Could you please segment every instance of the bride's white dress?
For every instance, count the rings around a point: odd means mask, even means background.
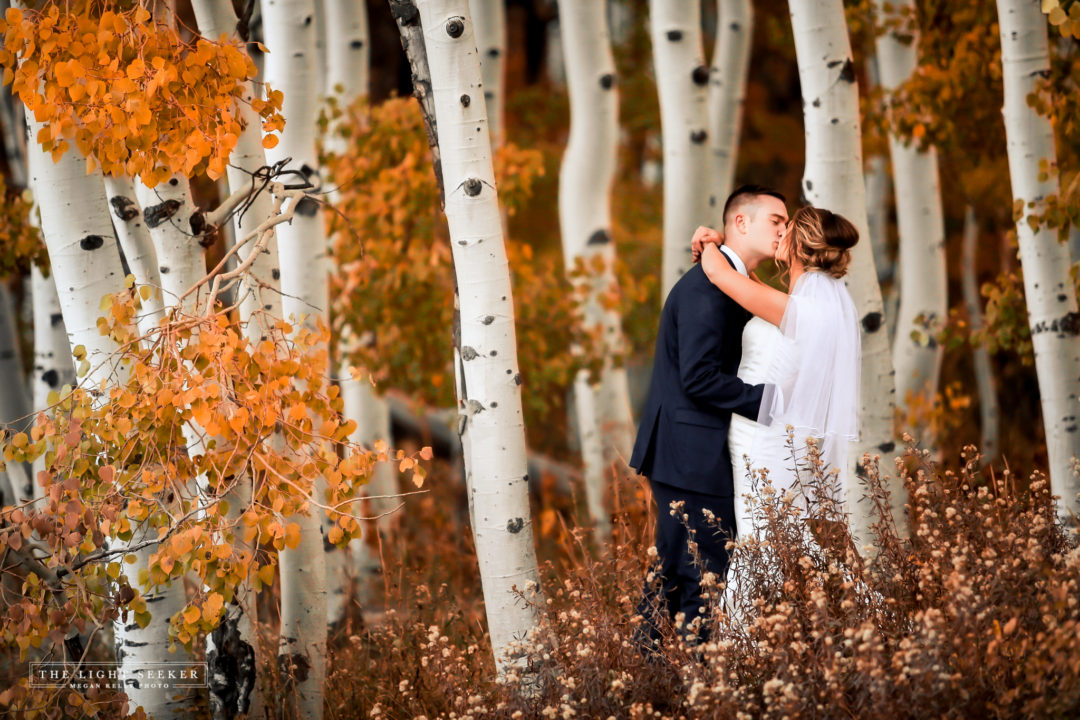
[[[733,413],[731,420],[728,438],[731,461],[733,466],[735,519],[738,538],[747,537],[752,527],[745,496],[751,492],[750,479],[747,475],[746,459],[750,457],[752,462],[755,439],[760,426],[757,421]],[[759,317],[753,317],[745,326],[742,336],[742,356],[737,375],[745,383],[753,385],[768,382],[768,375],[776,346],[781,339],[781,332],[777,327]],[[773,472],[778,474],[780,469],[776,468]],[[755,467],[761,466],[754,462]]]
[[[847,475],[847,446],[856,439],[861,350],[857,312],[843,281],[812,270],[801,275],[793,288],[779,329],[761,318],[752,318],[744,328],[738,377],[748,384],[767,384],[757,422],[733,414],[728,439],[733,470],[736,531],[739,539],[755,532],[746,496],[756,492],[747,469],[747,457],[752,469],[767,468],[772,487],[781,495],[788,490],[799,492],[787,437],[787,427],[793,428],[796,454],[809,436],[817,439],[823,462],[837,472],[835,488],[841,498]],[[729,572],[728,587],[737,592],[738,578]],[[731,610],[731,591],[724,598]],[[797,499],[797,507],[805,507],[805,502]]]

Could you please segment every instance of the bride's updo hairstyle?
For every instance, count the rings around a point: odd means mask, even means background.
[[[790,222],[790,229],[784,249],[784,257],[778,259],[789,265],[796,259],[808,270],[819,270],[840,279],[846,274],[851,258],[851,248],[858,242],[859,234],[854,225],[844,217],[831,211],[810,206],[805,206],[796,211]]]

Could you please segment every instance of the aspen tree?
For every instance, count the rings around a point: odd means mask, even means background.
[[[922,148],[890,132],[889,149],[892,163],[899,235],[899,309],[893,351],[897,399],[904,404],[911,395],[923,395],[931,399],[937,392],[943,349],[933,338],[934,330],[947,316],[947,293],[944,216],[938,171],[937,150],[932,146]],[[877,64],[881,85],[888,96],[911,77],[917,66],[918,33],[911,30],[894,27],[876,38]],[[898,16],[915,12],[914,0],[901,0],[891,3],[875,0],[880,22],[888,12]]]
[[[1047,22],[1036,0],[997,0],[1001,42],[1004,89],[1004,117],[1012,192],[1018,212],[1017,232],[1027,306],[1047,444],[1050,480],[1053,493],[1060,497],[1059,511],[1064,515],[1080,511],[1077,496],[1080,486],[1071,468],[1071,459],[1080,455],[1080,404],[1080,341],[1080,314],[1069,273],[1070,261],[1068,245],[1058,242],[1056,230],[1043,226],[1035,228],[1028,219],[1046,196],[1059,193],[1054,131],[1049,119],[1041,116],[1028,104],[1027,97],[1036,90],[1036,80],[1050,69]]]
[[[76,378],[54,277],[51,273],[46,275],[35,265],[31,269],[34,339],[34,363],[31,375],[32,405],[36,412],[48,407],[49,392],[58,391],[64,386],[74,386]],[[40,497],[44,492],[38,480],[38,472],[45,469],[44,459],[40,459],[34,463],[32,478],[34,485],[34,497]]]
[[[861,319],[862,355],[859,422],[860,439],[853,454],[857,462],[865,453],[886,455],[895,449],[892,430],[895,394],[889,342],[884,330],[882,299],[869,238],[863,171],[858,95],[852,54],[841,0],[793,0],[790,8],[804,107],[806,162],[802,183],[804,195],[809,203],[842,214],[856,226],[862,239],[853,250],[853,259],[845,279]],[[853,533],[862,540],[869,537],[870,509],[860,499],[864,488],[853,480],[845,490]],[[898,483],[890,489],[896,518],[902,522],[904,500],[902,487]]]
[[[279,662],[286,670],[294,696],[288,699],[291,711],[304,718],[322,718],[327,638],[327,555],[320,526],[321,513],[314,505],[294,519],[300,526],[300,544],[280,552],[281,610]],[[268,162],[291,160],[285,168],[318,188],[319,180],[316,148],[318,97],[323,83],[318,75],[317,32],[314,3],[309,0],[263,0],[261,4],[266,43],[271,51],[266,59],[265,76],[270,85],[284,93],[283,113],[288,120],[278,145],[266,152]],[[328,309],[327,250],[324,223],[317,201],[309,196],[298,200],[292,222],[277,227],[278,254],[281,265],[282,312],[287,319],[313,327],[324,322]],[[321,496],[322,481],[313,494]]]
[[[31,414],[31,399],[28,393],[23,365],[20,353],[14,302],[10,291],[6,286],[0,285],[0,377],[4,380],[0,386],[0,422],[8,431],[23,430]],[[28,502],[34,498],[34,489],[29,469],[24,463],[8,463],[5,471],[14,492],[14,497],[8,499],[20,504]]]
[[[663,160],[663,235],[661,304],[675,283],[691,265],[690,239],[696,227],[707,220],[707,197],[704,189],[709,175],[707,94],[710,72],[704,63],[700,22],[700,3],[693,0],[649,0],[650,24],[661,116]]]
[[[505,59],[507,40],[506,13],[504,0],[469,0],[470,15],[473,20],[476,41],[481,63],[483,89],[488,115],[488,124],[495,148],[501,146],[505,139],[504,117],[505,93]]]
[[[418,20],[424,36],[422,49],[407,34],[402,37],[415,72],[419,52],[427,52],[422,64],[430,71],[430,83],[418,90],[433,99],[437,143],[445,191],[444,208],[448,223],[459,292],[460,331],[455,339],[460,360],[459,434],[467,431],[466,464],[474,533],[492,647],[500,673],[516,660],[516,644],[528,641],[538,622],[533,607],[514,592],[534,593],[539,585],[529,505],[527,464],[510,279],[493,168],[480,65],[466,0],[421,0],[418,18],[410,3],[395,2],[399,25],[408,34]]]
[[[753,33],[753,8],[751,0],[717,0],[717,35],[707,95],[708,103],[708,126],[710,161],[707,190],[710,224],[714,228],[723,228],[723,206],[734,185],[735,172]]]
[[[571,128],[559,180],[559,208],[565,267],[571,272],[580,261],[584,275],[576,281],[585,294],[582,321],[586,327],[601,327],[604,359],[600,375],[594,382],[588,369],[579,370],[574,382],[576,414],[585,471],[585,489],[589,512],[602,538],[610,536],[610,524],[604,504],[605,471],[618,457],[629,458],[633,429],[626,369],[614,366],[613,358],[625,350],[619,314],[603,303],[604,296],[617,288],[614,246],[611,235],[610,197],[617,162],[618,118],[617,82],[603,0],[572,0],[560,6],[562,41],[569,71],[567,79],[571,106]]]
[[[980,413],[981,452],[984,464],[992,461],[999,448],[999,430],[1000,412],[990,356],[986,347],[980,343],[972,349]],[[971,331],[980,330],[985,325],[977,275],[977,250],[979,227],[974,208],[970,205],[966,208],[962,240],[961,263],[963,300]]]
[[[343,110],[369,92],[369,39],[366,6],[346,0],[327,0],[325,4],[327,69],[325,95],[336,98]],[[346,418],[356,421],[357,427],[349,438],[355,445],[372,448],[379,439],[389,444],[391,440],[388,404],[365,381],[351,376],[348,359],[349,349],[360,340],[350,333],[342,333],[338,340],[337,355],[339,359],[338,376]],[[380,569],[379,558],[369,538],[357,538],[350,542],[348,554],[332,553],[328,559],[328,623],[333,624],[341,621],[344,617],[350,590],[365,588]],[[389,511],[385,497],[396,494],[397,473],[390,463],[384,462],[377,465],[366,492],[379,498],[371,502],[372,515],[380,516]],[[328,152],[341,153],[346,150],[346,140],[331,123],[323,144]],[[377,524],[368,523],[364,531],[388,535],[391,517],[386,515]],[[336,200],[336,178],[330,178],[332,202]],[[339,561],[333,567],[329,564],[331,559]]]

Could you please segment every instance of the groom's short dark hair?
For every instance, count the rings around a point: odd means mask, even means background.
[[[729,213],[739,209],[746,202],[752,201],[755,198],[761,196],[770,196],[778,199],[782,202],[786,204],[786,198],[779,192],[772,188],[755,184],[744,184],[733,191],[728,197],[724,207],[722,218],[725,226],[729,217]]]

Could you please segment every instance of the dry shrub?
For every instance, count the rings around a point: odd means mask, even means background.
[[[340,717],[437,718],[739,718],[1080,717],[1080,611],[1077,606],[1080,554],[1071,525],[1059,522],[1046,478],[1035,472],[1025,485],[1010,474],[982,474],[974,448],[966,448],[962,470],[941,472],[923,452],[911,446],[896,465],[909,499],[910,538],[897,533],[877,462],[868,462],[863,482],[877,513],[870,551],[853,540],[828,489],[829,477],[815,464],[813,447],[801,480],[810,510],[762,485],[755,510],[759,536],[739,541],[732,553],[740,580],[729,616],[717,601],[710,641],[689,648],[670,627],[660,655],[645,654],[631,641],[647,556],[643,528],[620,528],[617,543],[595,559],[572,532],[544,568],[543,626],[528,663],[498,682],[475,608],[460,604],[452,583],[434,592],[418,583],[379,627],[364,629],[337,651],[332,665],[348,686],[331,680],[334,712]],[[459,543],[426,544],[434,563],[470,563]]]

